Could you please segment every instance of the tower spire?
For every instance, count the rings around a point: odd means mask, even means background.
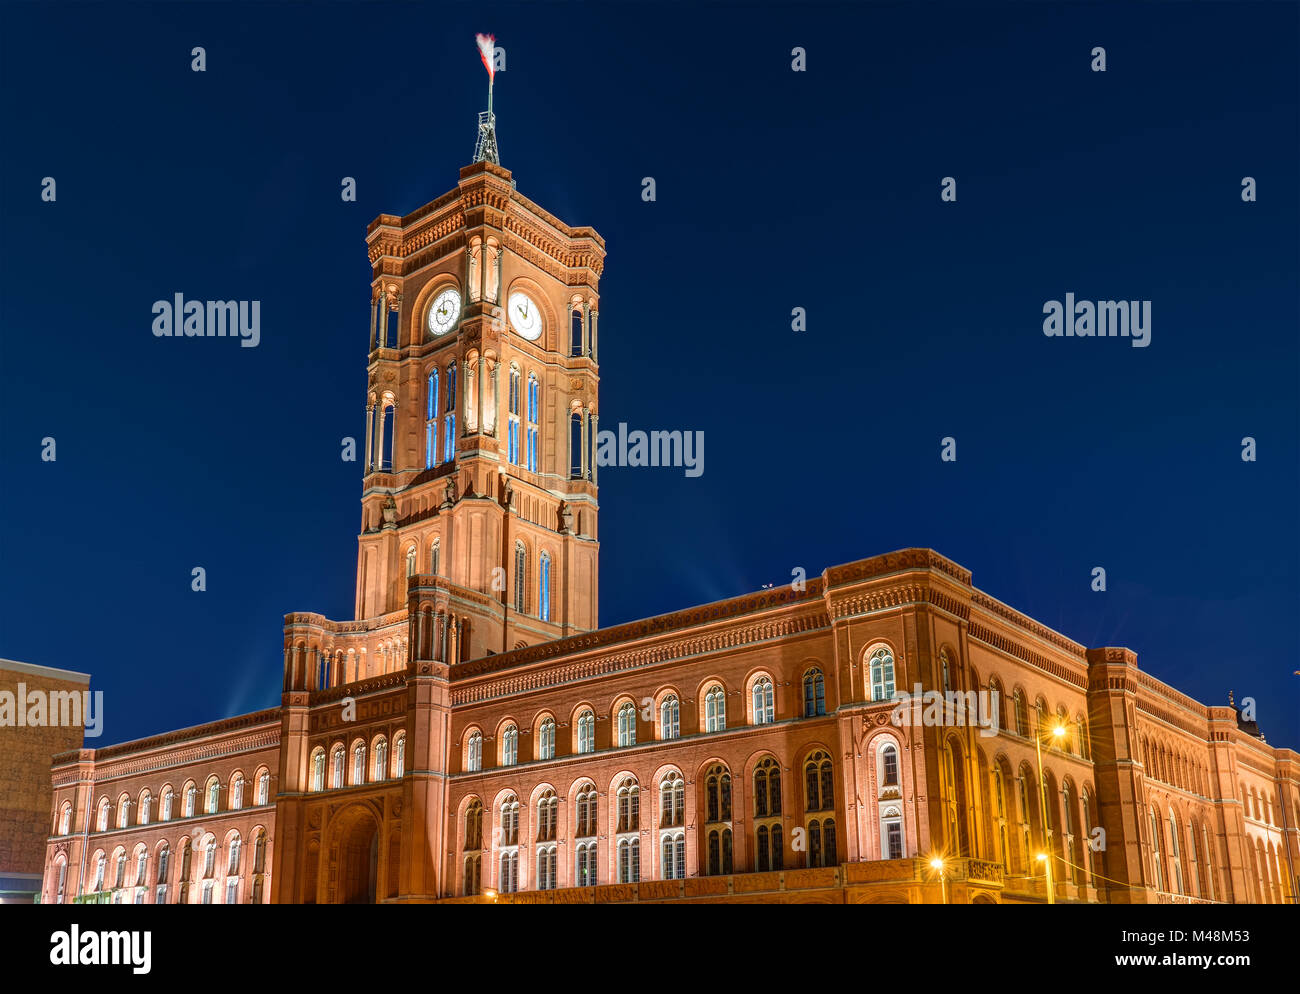
[[[496,165],[500,164],[495,128],[495,117],[492,106],[495,65],[495,36],[478,34],[476,40],[483,63],[489,74],[488,110],[478,114],[478,131],[474,162],[488,161]]]

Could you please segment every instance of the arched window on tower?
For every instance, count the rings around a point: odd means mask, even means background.
[[[583,455],[582,448],[583,442],[582,415],[580,411],[574,409],[570,414],[569,422],[570,440],[570,479],[579,479],[583,478]]]
[[[570,357],[580,357],[583,353],[584,323],[584,313],[581,303],[571,303],[570,318],[571,329],[570,340]]]
[[[871,701],[883,701],[892,699],[894,695],[895,672],[893,655],[887,647],[880,647],[873,652],[870,658],[869,667],[871,687]]]
[[[438,463],[438,446],[439,438],[437,424],[437,419],[439,412],[438,402],[439,382],[439,372],[436,368],[429,373],[427,380],[426,421],[426,470],[435,467]]]
[[[520,465],[521,416],[521,377],[518,367],[512,364],[509,369],[508,404],[508,459],[511,465]]]
[[[336,745],[332,752],[331,763],[331,776],[330,785],[335,790],[344,786],[344,769],[345,755],[343,745]]]
[[[406,556],[406,577],[409,578],[416,574],[416,549],[413,544],[407,549]]]
[[[268,772],[264,770],[258,777],[257,798],[257,804],[261,806],[269,803],[269,783],[270,777]]]
[[[324,789],[325,777],[326,756],[323,749],[318,749],[313,755],[312,760],[311,791],[320,791]]]
[[[526,548],[522,541],[517,541],[515,546],[514,569],[515,573],[514,598],[514,610],[521,614],[526,612],[526,586],[527,580],[526,567],[527,557]]]
[[[445,413],[444,421],[443,462],[451,462],[455,460],[456,444],[456,413],[457,369],[455,362],[451,362],[447,370],[447,383]]]
[[[804,712],[804,717],[813,717],[825,714],[825,696],[824,677],[822,671],[818,668],[814,668],[806,673],[803,678]]]
[[[394,739],[393,749],[394,753],[393,760],[393,774],[395,779],[400,779],[404,776],[405,762],[405,732],[399,732]]]
[[[528,380],[527,437],[527,468],[532,472],[538,472],[539,456],[539,424],[540,386],[535,374],[530,373]]]
[[[353,785],[359,785],[365,783],[366,763],[366,748],[364,743],[358,742],[353,749],[353,762],[352,781]]]
[[[538,614],[539,619],[543,621],[549,621],[551,616],[550,592],[551,588],[551,561],[549,553],[543,552],[540,558],[539,569]]]
[[[381,738],[376,743],[374,749],[374,761],[373,765],[374,773],[373,779],[376,781],[382,781],[387,779],[388,747],[385,739]]]
[[[440,539],[434,538],[430,545],[430,572],[434,575],[440,575]]]

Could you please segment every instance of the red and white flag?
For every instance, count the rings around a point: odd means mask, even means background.
[[[493,35],[476,34],[476,40],[483,63],[489,74],[490,80],[494,80],[494,60],[495,40]]]

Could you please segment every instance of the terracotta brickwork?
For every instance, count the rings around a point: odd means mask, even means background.
[[[0,693],[12,695],[12,714],[0,703],[0,901],[29,901],[39,889],[39,877],[43,870],[51,797],[49,770],[52,756],[80,746],[85,729],[80,700],[73,714],[71,695],[80,695],[88,689],[89,675],[0,659]],[[37,717],[45,723],[33,726],[26,722],[30,709],[23,704],[39,695],[45,697]],[[56,714],[50,716],[47,702],[53,700]],[[63,723],[75,718],[76,724]]]
[[[929,549],[906,549],[831,568],[803,583],[602,630],[598,624],[598,287],[606,246],[594,229],[567,226],[518,193],[507,169],[481,162],[461,171],[458,188],[407,216],[380,215],[367,234],[373,274],[363,485],[354,620],[298,612],[285,616],[283,693],[280,708],[134,743],[61,756],[53,768],[55,833],[47,843],[45,901],[88,894],[128,901],[623,903],[676,901],[1017,903],[1047,900],[1084,902],[1294,902],[1300,854],[1300,755],[1268,745],[1234,707],[1206,707],[1142,672],[1129,649],[1080,645],[978,590],[969,570]],[[141,822],[142,798],[194,787],[201,805],[215,783],[216,809]],[[919,689],[940,699],[904,723],[894,695]],[[265,804],[247,800],[264,775],[271,781]],[[61,806],[75,812],[71,830],[58,832]],[[155,883],[164,847],[174,856]]]

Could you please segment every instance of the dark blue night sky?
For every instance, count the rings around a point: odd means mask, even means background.
[[[973,570],[975,585],[1083,644],[1131,646],[1143,668],[1208,704],[1252,695],[1269,741],[1300,747],[1298,405],[1297,7],[1293,4],[708,7],[571,4],[61,5],[12,5],[0,11],[3,267],[0,438],[0,656],[89,672],[106,697],[103,745],[279,703],[283,614],[307,609],[351,618],[362,467],[339,459],[341,437],[362,437],[370,273],[364,228],[379,212],[406,214],[450,189],[471,157],[486,85],[473,34],[494,31],[509,60],[495,91],[502,159],[522,192],[568,223],[594,225],[609,246],[601,293],[601,424],[705,432],[705,473],[630,468],[601,470],[602,623],[611,624],[699,604],[904,546],[930,546]],[[262,343],[153,337],[151,304],[179,292],[196,299],[260,299]],[[1043,303],[1065,296],[1152,300],[1152,343],[1043,336]],[[341,177],[357,178],[358,203],[341,202]],[[940,203],[943,176],[956,177],[958,202]],[[1242,176],[1257,179],[1258,203],[1241,202]],[[807,48],[808,72],[791,72],[792,47]],[[192,567],[207,569],[208,592],[190,591]],[[207,72],[189,70],[193,46],[206,47]],[[957,439],[957,462],[940,461],[942,437]],[[1241,438],[1257,439],[1258,462],[1242,462]],[[1108,591],[1090,590],[1093,566],[1107,569]],[[44,176],[57,179],[57,202],[40,201]],[[807,308],[808,330],[790,330],[794,306]],[[1107,51],[1106,73],[1088,69],[1096,45]],[[641,201],[644,176],[656,178],[658,202]],[[43,437],[57,439],[57,462],[41,461]]]

